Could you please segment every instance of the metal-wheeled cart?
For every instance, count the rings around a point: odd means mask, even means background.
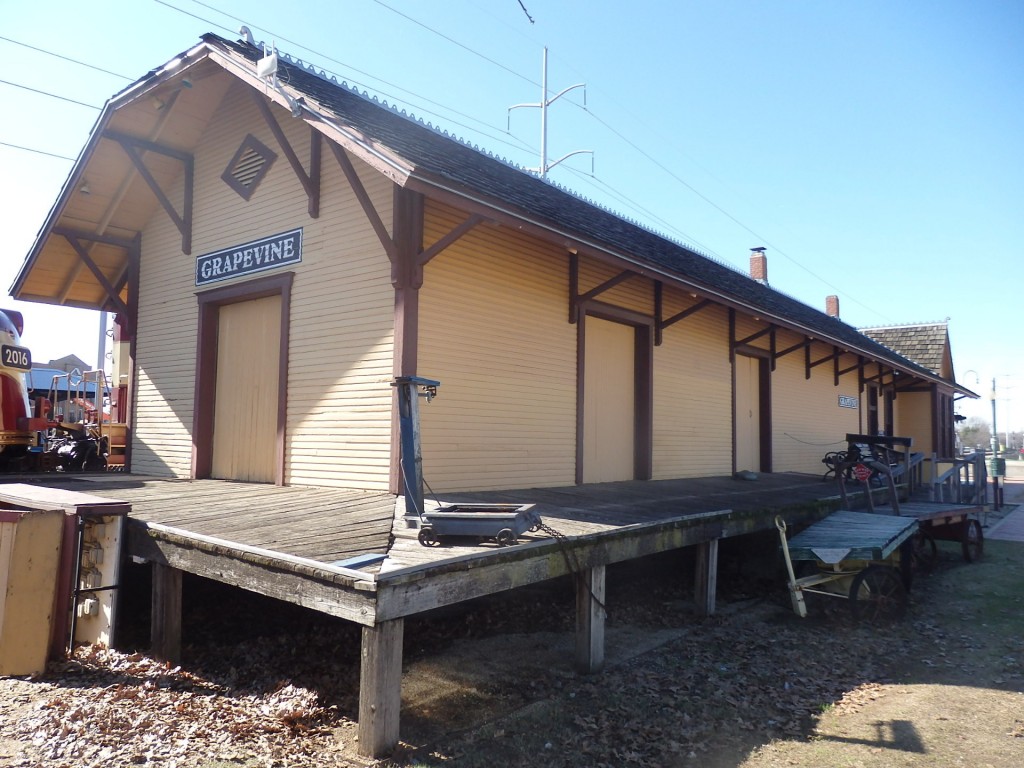
[[[984,544],[983,529],[979,517],[983,509],[981,505],[969,505],[940,502],[905,501],[899,503],[896,513],[903,517],[917,519],[920,528],[915,535],[915,557],[920,565],[927,570],[934,565],[938,556],[936,541],[948,541],[960,543],[963,557],[966,562],[975,562],[982,557]]]
[[[780,515],[776,519],[787,569],[793,609],[801,617],[808,615],[803,594],[807,592],[848,599],[854,617],[873,621],[899,618],[905,612],[910,579],[912,537],[919,527],[916,519],[841,510],[814,524],[787,541],[785,522]]]
[[[424,512],[417,540],[425,546],[439,546],[443,537],[472,537],[478,540],[494,540],[500,547],[515,544],[524,532],[540,530],[542,520],[535,510],[533,504],[516,505],[512,504],[483,504],[462,503],[442,506],[438,509]]]
[[[410,527],[419,527],[418,540],[424,547],[440,546],[444,537],[467,537],[477,541],[492,540],[500,546],[515,544],[523,533],[542,529],[542,522],[533,504],[469,503],[446,504],[432,510],[425,510],[420,437],[419,402],[421,397],[430,402],[436,395],[441,382],[420,377],[396,377],[393,384],[397,389],[401,448],[401,461],[400,466],[405,498],[405,518]]]

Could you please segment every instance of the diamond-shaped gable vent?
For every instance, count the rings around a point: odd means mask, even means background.
[[[244,199],[248,201],[261,181],[265,177],[276,158],[276,154],[265,145],[249,133],[243,141],[225,170],[221,178]]]

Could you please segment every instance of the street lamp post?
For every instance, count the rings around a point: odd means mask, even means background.
[[[996,378],[993,376],[991,393],[992,409],[992,434],[991,439],[992,457],[989,465],[993,483],[994,509],[998,511],[1001,507],[1002,497],[1002,479],[1005,474],[1005,459],[999,458],[999,444],[996,417]]]
[[[999,447],[997,427],[996,416],[996,379],[992,378],[992,388],[990,396],[992,407],[992,432],[991,439],[992,455],[995,459],[998,453]]]

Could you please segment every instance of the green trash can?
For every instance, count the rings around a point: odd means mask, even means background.
[[[991,477],[1004,477],[1006,474],[1006,458],[990,458],[988,461],[988,471]]]

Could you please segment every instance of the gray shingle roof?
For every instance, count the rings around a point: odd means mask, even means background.
[[[910,324],[890,327],[862,328],[862,333],[907,358],[914,361],[941,376],[948,349],[948,329],[946,323],[933,323],[931,324]]]
[[[503,161],[486,154],[322,75],[281,57],[280,79],[330,113],[331,119],[357,130],[366,142],[384,147],[414,167],[411,175],[430,183],[443,183],[452,188],[478,193],[566,234],[596,244],[667,273],[698,288],[703,286],[768,318],[780,319],[911,372],[932,377],[933,371],[866,336],[853,327],[707,257],[645,229]],[[207,34],[202,39],[210,46],[254,64],[264,55],[261,48]]]

